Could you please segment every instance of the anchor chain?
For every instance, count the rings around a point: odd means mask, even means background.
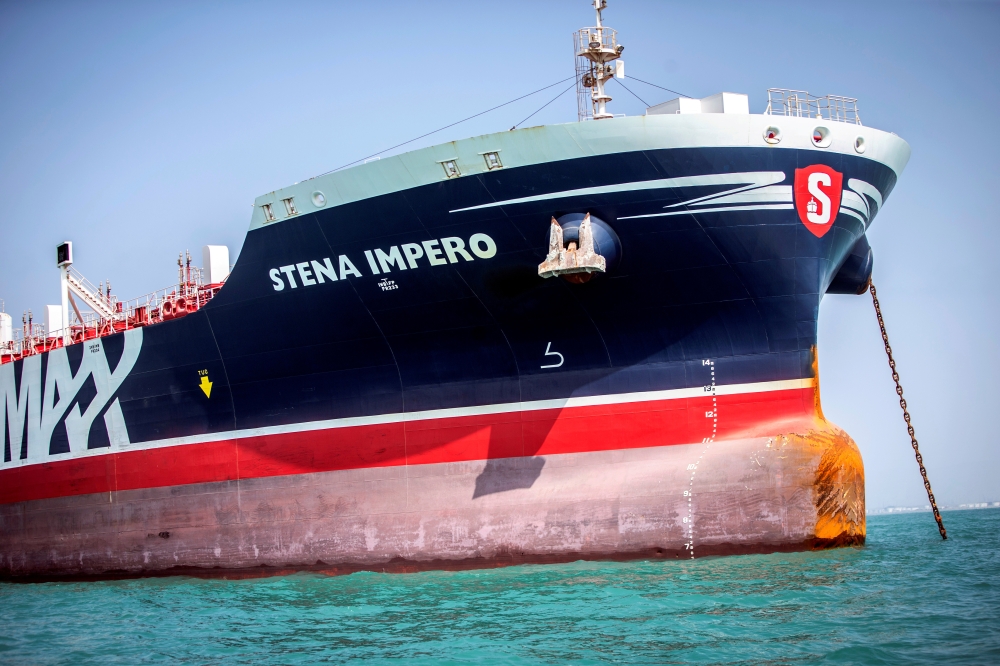
[[[884,322],[874,284],[869,279],[869,290],[871,294],[889,364],[896,387],[896,391],[906,424],[907,429],[931,507],[941,536],[944,541],[948,538],[928,477],[918,445],[911,419],[903,393]]]

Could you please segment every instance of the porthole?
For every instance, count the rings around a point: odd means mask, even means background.
[[[781,140],[781,132],[779,128],[774,126],[770,126],[764,130],[763,135],[764,140],[769,144],[778,144]]]
[[[261,207],[264,216],[265,222],[270,222],[276,219],[273,212],[272,207],[270,203],[266,204],[262,204]]]
[[[317,191],[312,193],[312,200],[315,206],[321,208],[325,206],[327,202],[325,195],[321,191]]]
[[[447,178],[452,178],[457,177],[461,175],[460,171],[455,160],[448,160],[440,162],[445,172]]]
[[[811,139],[814,145],[818,147],[824,148],[829,146],[831,142],[831,135],[829,129],[825,127],[819,126],[813,130]]]
[[[860,154],[864,153],[866,149],[865,139],[859,136],[855,139],[854,146],[856,152]]]

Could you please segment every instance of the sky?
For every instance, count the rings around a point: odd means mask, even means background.
[[[198,262],[204,244],[226,244],[235,262],[257,195],[323,173],[573,75],[571,32],[594,21],[588,0],[467,2],[283,2],[0,2],[0,298],[18,325],[23,311],[59,301],[55,245],[72,239],[77,268],[94,283],[110,279],[119,298],[132,298],[173,283],[178,251],[190,249]],[[1000,459],[992,378],[1000,375],[997,341],[1000,216],[997,211],[1000,87],[1000,4],[993,2],[685,2],[610,0],[604,23],[618,30],[630,93],[613,82],[611,111],[633,115],[676,96],[632,77],[698,98],[725,91],[748,93],[753,114],[763,111],[769,86],[857,97],[863,123],[902,136],[912,147],[912,159],[868,234],[875,253],[874,279],[926,466],[940,505],[1000,500]],[[868,507],[923,506],[927,502],[904,426],[869,297],[827,296],[821,305],[818,348],[824,413],[857,440],[865,460]],[[510,128],[556,96],[559,86],[417,141],[396,152]],[[570,91],[531,117],[528,125],[576,121],[576,101]]]

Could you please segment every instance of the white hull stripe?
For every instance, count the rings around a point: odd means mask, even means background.
[[[683,215],[731,211],[770,210],[788,210],[793,209],[793,204],[767,204],[762,205],[734,206],[686,210],[631,216],[624,216],[617,219],[621,220]]]
[[[782,194],[782,200],[791,201],[792,193],[792,186],[777,187],[777,185],[785,180],[784,174],[780,172],[758,172],[745,175],[752,176],[752,180],[748,179],[742,182],[749,183],[742,187],[696,198],[670,205],[663,208],[675,208],[688,205],[712,205],[720,203],[730,203],[738,199],[731,199],[742,193],[753,192],[758,194],[763,190],[772,190],[776,187]],[[783,197],[787,193],[787,198]]]
[[[755,184],[666,206],[664,208],[694,207],[673,211],[620,217],[619,220],[649,218],[704,213],[714,213],[732,211],[776,210],[794,210],[792,186],[781,185]],[[855,179],[850,179],[848,183],[849,189],[843,189],[840,212],[856,218],[867,226],[882,204],[882,199],[877,189],[868,183]],[[870,197],[874,203],[874,212],[870,207],[866,197]],[[760,176],[767,175],[768,171],[760,174],[747,174]],[[765,183],[762,178],[758,183]]]
[[[686,205],[709,206],[718,206],[722,204],[755,204],[778,203],[790,203],[793,199],[792,186],[782,185],[771,185],[757,188],[743,188],[722,193],[716,196],[696,202],[684,202],[668,206],[664,208],[678,208]]]
[[[665,206],[673,211],[619,217],[620,220],[662,217],[700,213],[714,213],[730,211],[789,210],[794,209],[792,186],[778,185],[786,179],[783,172],[746,172],[744,173],[703,175],[641,181],[560,191],[488,203],[449,211],[453,213],[556,199],[622,192],[724,185],[740,185],[735,188]],[[860,220],[867,226],[883,203],[879,191],[868,183],[855,179],[849,179],[848,188],[843,190],[841,211]],[[866,197],[870,197],[874,203],[874,212],[870,208]]]
[[[454,213],[502,206],[564,198],[632,191],[720,185],[746,185],[747,189],[782,182],[785,178],[784,172],[750,172],[746,173],[716,174],[641,181],[560,191],[539,195],[506,200],[448,211]]]
[[[47,463],[126,451],[150,449],[195,444],[341,428],[391,424],[484,415],[647,402],[709,396],[704,387],[677,389],[498,404],[345,418],[239,430],[124,444],[111,447],[48,456],[43,460],[21,460],[4,463],[5,469],[33,464]],[[815,379],[802,379],[715,386],[714,395],[731,395],[814,388]]]

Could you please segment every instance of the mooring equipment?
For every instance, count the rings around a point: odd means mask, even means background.
[[[947,540],[947,535],[928,477],[918,445],[911,419],[903,393],[898,372],[889,341],[875,286],[870,280],[869,287],[888,360],[903,416],[919,468],[932,511],[937,523],[940,534],[943,540]]]

